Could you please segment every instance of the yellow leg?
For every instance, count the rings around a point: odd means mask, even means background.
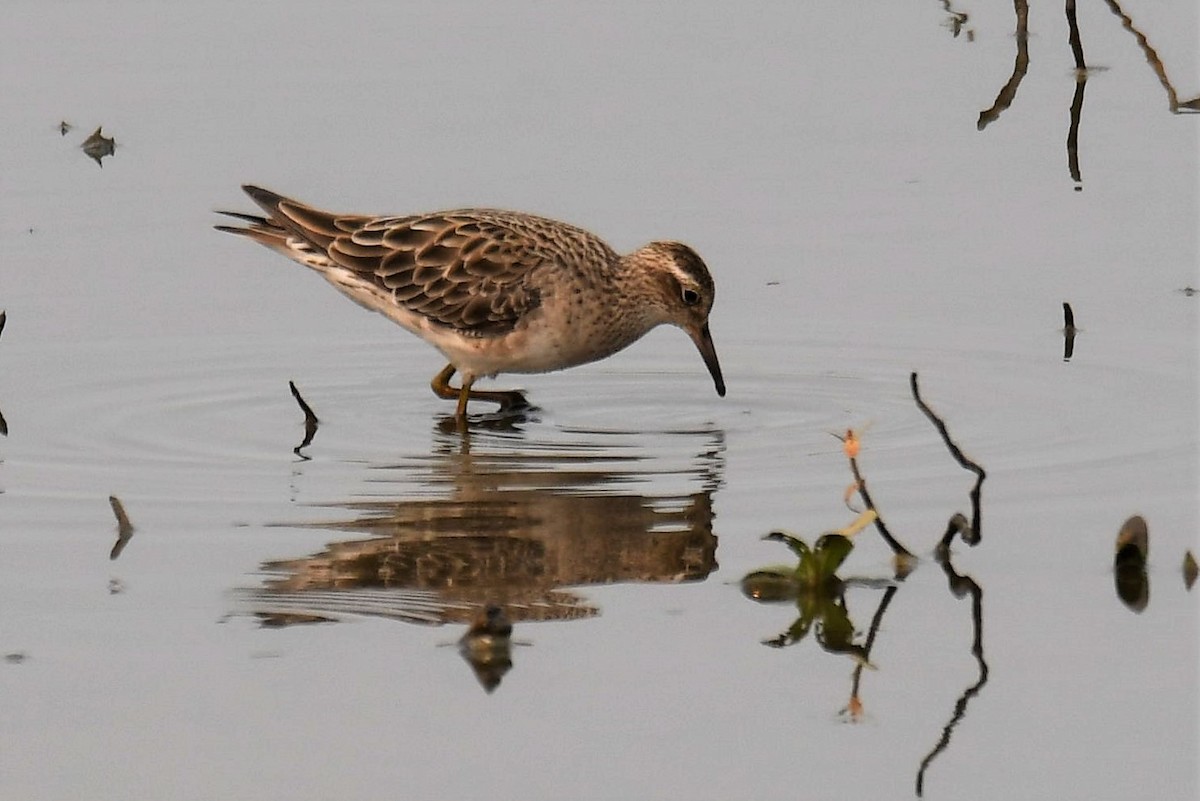
[[[474,377],[464,378],[461,389],[452,387],[449,382],[456,370],[453,364],[448,364],[431,380],[431,388],[438,397],[457,401],[456,418],[465,419],[468,401],[472,399],[498,403],[501,411],[511,411],[529,408],[529,404],[522,392],[516,390],[506,391],[495,391],[473,390]]]
[[[468,378],[464,377],[461,389],[458,396],[456,411],[456,417],[461,420],[466,420],[466,415],[468,402],[472,395],[471,388],[475,378]]]

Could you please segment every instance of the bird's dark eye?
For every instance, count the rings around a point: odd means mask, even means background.
[[[689,288],[684,288],[682,291],[682,300],[685,305],[690,306],[696,305],[700,300],[700,294]]]

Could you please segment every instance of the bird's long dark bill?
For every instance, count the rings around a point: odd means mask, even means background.
[[[726,389],[721,369],[708,325],[707,324],[692,333],[692,337],[714,381],[716,391],[720,397],[725,397]]]

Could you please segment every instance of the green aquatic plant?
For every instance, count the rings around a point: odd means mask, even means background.
[[[874,519],[875,513],[867,510],[848,528],[822,534],[811,546],[800,538],[782,531],[771,532],[763,539],[784,543],[798,559],[796,564],[769,566],[748,573],[742,580],[742,591],[747,597],[760,602],[792,602],[797,604],[799,616],[786,632],[763,642],[771,647],[781,647],[799,642],[815,629],[817,642],[830,653],[844,653],[865,661],[865,651],[853,642],[855,629],[847,611],[843,592],[844,582],[836,573],[853,549],[851,537]]]

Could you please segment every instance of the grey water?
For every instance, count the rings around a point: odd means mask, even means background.
[[[1181,575],[1186,552],[1199,552],[1198,261],[1197,7],[1191,2],[961,3],[730,5],[197,3],[157,7],[117,0],[104,4],[10,3],[0,30],[0,93],[6,98],[0,155],[0,415],[0,796],[7,798],[792,798],[1195,798],[1200,789],[1197,596]],[[216,209],[246,208],[238,185],[253,182],[333,210],[395,214],[468,205],[514,208],[570,221],[627,251],[655,238],[688,241],[707,261],[718,285],[711,327],[730,391],[720,399],[686,335],[663,328],[611,359],[560,373],[495,379],[527,390],[537,413],[457,429],[427,383],[443,363],[433,348],[342,298],[311,272],[213,229]],[[891,551],[872,526],[855,536],[838,602],[868,660],[832,650],[830,606],[793,646],[766,646],[818,607],[746,598],[742,576],[795,558],[765,534],[785,529],[810,543],[856,518],[841,435],[853,428],[862,443],[857,461],[886,526],[919,560],[898,580]],[[951,515],[969,512],[972,483],[909,393],[911,372],[956,444],[988,473],[980,492],[981,543],[933,557]],[[1131,603],[1114,586],[1114,540],[1130,515],[1148,521],[1147,594]],[[512,646],[491,665],[470,664],[455,643],[487,603],[502,604],[514,626]],[[321,419],[308,444],[290,380]],[[1077,330],[1067,357],[1062,303],[1071,304]],[[112,146],[80,147],[98,127]]]

